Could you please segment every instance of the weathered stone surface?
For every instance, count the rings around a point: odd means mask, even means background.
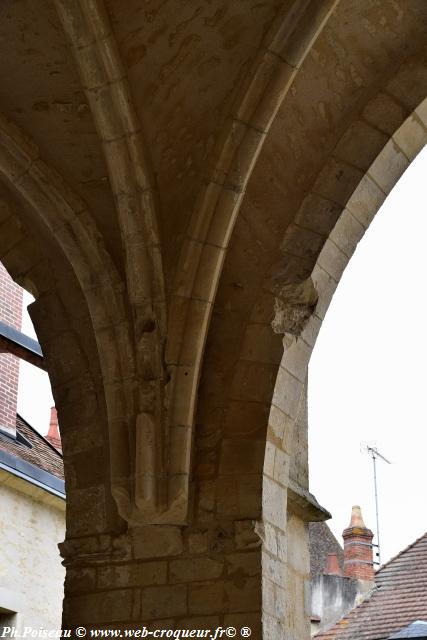
[[[135,564],[116,565],[98,568],[98,587],[102,589],[108,589],[111,584],[115,584],[119,587],[142,587],[149,585],[163,584],[167,582],[167,571],[168,567],[166,562],[147,562]]]
[[[289,333],[298,337],[309,319],[315,308],[317,300],[317,293],[310,278],[309,279],[298,285],[287,285],[279,289],[275,302],[275,317],[272,323],[273,330],[277,333],[284,334]]]
[[[68,623],[74,625],[87,623],[104,624],[112,623],[123,620],[130,620],[132,616],[132,609],[133,595],[131,590],[112,590],[107,592],[93,593],[81,596],[74,596],[67,599],[64,605],[64,613],[70,622]]]
[[[66,576],[66,587],[70,594],[77,593],[92,592],[96,589],[97,579],[96,568],[81,568],[75,569],[70,567],[67,571]]]
[[[225,593],[226,611],[234,611],[238,612],[253,611],[259,611],[261,603],[261,586],[259,577],[244,577],[240,580],[233,579],[225,582]]]
[[[172,586],[148,587],[142,590],[141,599],[141,620],[161,618],[167,616],[183,616],[187,611],[187,590],[185,586],[178,585]]]
[[[191,585],[189,588],[189,596],[188,605],[190,614],[201,615],[215,613],[215,612],[220,613],[224,610],[225,600],[224,581],[218,581],[220,582],[208,583],[199,583],[196,585]]]
[[[233,554],[227,556],[227,572],[228,576],[232,577],[237,584],[242,580],[244,576],[255,576],[261,573],[260,553],[258,551],[254,552],[252,552]]]
[[[169,578],[171,583],[183,583],[213,579],[219,578],[222,574],[224,570],[224,563],[216,559],[206,557],[198,559],[186,559],[171,561],[169,567]]]
[[[234,524],[234,538],[237,549],[248,549],[260,546],[260,540],[258,535],[256,531],[256,526],[254,521],[249,520],[237,520]]]
[[[183,550],[183,546],[182,533],[179,527],[161,526],[148,526],[134,529],[132,537],[133,541],[134,556],[137,559],[166,556],[172,556],[179,555]]]
[[[399,147],[410,161],[412,161],[422,149],[425,144],[425,128],[418,118],[416,114],[414,114],[394,133],[393,138]]]
[[[210,531],[195,531],[197,532],[190,533],[188,537],[188,547],[190,554],[199,554],[207,552],[209,548],[210,544]]]
[[[390,140],[385,147],[383,151],[377,159],[372,164],[369,170],[369,175],[382,190],[386,194],[388,194],[409,165],[409,161],[402,151],[396,144],[394,140]]]

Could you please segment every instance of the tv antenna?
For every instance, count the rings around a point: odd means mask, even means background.
[[[378,493],[377,482],[376,463],[377,459],[381,459],[388,464],[392,463],[380,453],[377,448],[376,444],[370,444],[366,443],[362,445],[361,449],[372,457],[373,463],[374,484],[375,494],[376,523],[377,533],[377,550],[378,564],[381,565],[380,544],[379,521]]]

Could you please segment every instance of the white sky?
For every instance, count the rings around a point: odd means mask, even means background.
[[[47,373],[22,360],[20,362],[20,369],[18,393],[18,413],[32,426],[42,434],[46,435],[49,426],[50,414],[50,409],[54,404],[51,392],[50,382]],[[31,337],[37,339],[31,320],[27,311],[27,306],[33,301],[33,297],[25,291],[24,292],[22,332]]]
[[[341,531],[348,526],[352,504],[361,504],[366,524],[375,531],[374,495],[371,458],[360,452],[360,442],[375,442],[380,450],[393,464],[378,463],[382,562],[386,561],[427,530],[425,467],[427,463],[427,435],[426,383],[427,343],[423,325],[427,316],[426,261],[427,216],[424,180],[427,176],[427,149],[423,150],[399,182],[377,215],[346,269],[326,317],[310,362],[309,375],[309,437],[311,491],[333,515],[330,526],[341,543]],[[20,387],[17,411],[43,434],[47,433],[52,398],[47,374],[21,361]],[[29,318],[24,314],[23,332],[35,336]],[[32,297],[25,293],[25,304],[29,304]]]
[[[378,462],[381,559],[383,563],[427,531],[426,487],[427,443],[427,381],[426,377],[427,351],[425,324],[427,313],[427,260],[426,249],[427,227],[426,185],[427,171],[427,149],[425,147],[400,180],[378,213],[358,247],[341,280],[325,319],[309,365],[309,450],[311,490],[334,517],[329,523],[340,543],[342,530],[349,524],[352,504],[360,504],[366,525],[375,532],[375,516],[372,459],[360,452],[360,442],[376,442],[379,450],[392,464]]]

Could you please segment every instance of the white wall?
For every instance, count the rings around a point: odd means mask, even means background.
[[[63,586],[65,570],[62,566],[57,544],[65,539],[65,503],[58,498],[4,471],[0,471],[0,609],[19,608],[17,620],[18,634],[24,626],[41,627],[49,629],[61,629]]]

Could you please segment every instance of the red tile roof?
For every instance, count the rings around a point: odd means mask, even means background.
[[[375,580],[376,586],[371,595],[329,630],[315,636],[316,640],[384,640],[404,627],[417,620],[427,619],[427,532],[412,544],[387,563],[376,573]]]
[[[43,470],[56,476],[62,480],[64,479],[62,455],[42,436],[30,426],[27,422],[17,415],[16,423],[17,431],[21,434],[29,441],[32,446],[30,447],[23,443],[0,434],[0,451],[4,451],[34,465]]]

